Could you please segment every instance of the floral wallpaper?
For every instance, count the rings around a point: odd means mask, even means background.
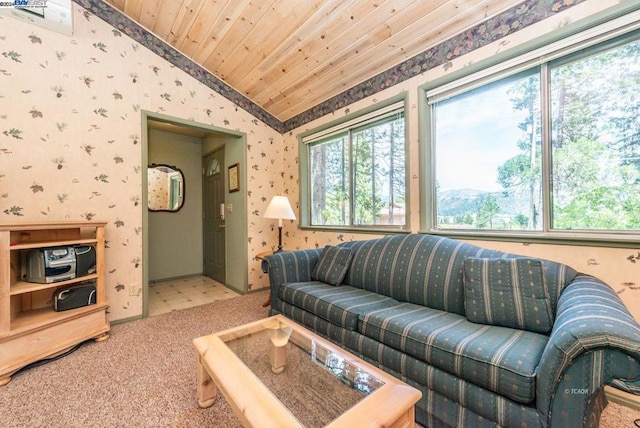
[[[155,168],[150,168],[148,171],[148,192],[147,196],[149,209],[167,209],[169,206],[169,181],[167,178],[167,174]]]
[[[107,296],[110,302],[110,319],[115,320],[139,316],[142,312],[142,174],[147,171],[141,164],[141,110],[154,112],[245,133],[247,137],[248,183],[248,204],[257,212],[264,208],[274,189],[261,184],[270,181],[278,167],[263,155],[282,143],[282,135],[226,98],[81,7],[74,4],[74,35],[68,37],[0,14],[0,221],[5,223],[34,221],[95,219],[108,221],[106,236]],[[251,256],[278,238],[272,234],[260,235],[270,223],[256,214],[248,228],[249,236],[255,237],[247,250]],[[266,282],[251,276],[251,287],[264,287]],[[260,276],[259,263],[250,257],[250,268]]]
[[[166,59],[173,65],[183,70],[188,74],[231,102],[236,106],[248,112],[258,119],[280,132],[284,132],[283,123],[254,103],[243,95],[232,88],[223,81],[217,78],[167,44],[162,40],[106,3],[100,0],[72,0],[88,11],[99,17],[116,29],[156,54]]]

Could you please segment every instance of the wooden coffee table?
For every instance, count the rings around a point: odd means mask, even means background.
[[[215,401],[219,389],[245,427],[290,427],[313,426],[348,427],[413,427],[415,416],[414,406],[421,396],[420,391],[389,375],[281,315],[276,316],[195,339],[193,343],[197,351],[197,393],[199,405],[204,408],[211,406]]]

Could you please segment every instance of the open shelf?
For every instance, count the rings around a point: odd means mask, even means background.
[[[36,249],[46,247],[59,247],[63,246],[86,245],[95,245],[98,241],[95,239],[73,239],[75,240],[55,241],[50,241],[36,242],[16,244],[11,244],[10,248],[13,252],[15,250],[19,250]]]
[[[51,283],[36,283],[21,281],[11,285],[10,294],[11,296],[23,294],[41,290],[52,289],[91,280],[94,280],[98,278],[98,274],[94,274],[68,280]]]

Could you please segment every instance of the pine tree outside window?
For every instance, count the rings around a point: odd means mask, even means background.
[[[403,230],[406,225],[406,173],[404,101],[356,118],[304,138],[302,148],[306,153],[307,186],[308,226],[313,227],[346,228],[365,228]]]

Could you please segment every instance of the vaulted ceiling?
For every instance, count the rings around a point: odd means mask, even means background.
[[[104,0],[170,45],[282,122],[302,113],[327,100],[488,19],[518,4],[524,0]]]

